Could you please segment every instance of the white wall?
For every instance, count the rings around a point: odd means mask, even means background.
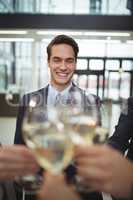
[[[16,125],[16,118],[9,118],[5,117],[5,118],[0,117],[0,142],[3,144],[13,144],[15,131]],[[117,105],[113,105],[112,108],[112,119],[110,123],[111,123],[111,125],[110,136],[114,131],[115,125],[117,124],[120,113],[120,107]]]
[[[16,123],[16,118],[13,118],[9,117],[11,118],[4,117],[6,118],[0,117],[0,142],[3,144],[13,144],[15,131]]]

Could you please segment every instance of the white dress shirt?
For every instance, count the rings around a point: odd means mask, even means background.
[[[50,84],[49,83],[48,92],[47,105],[55,105],[57,95],[59,95],[60,94],[63,100],[67,100],[69,96],[69,91],[72,85],[72,82],[69,86],[62,91],[59,91]]]

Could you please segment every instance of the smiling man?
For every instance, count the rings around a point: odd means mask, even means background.
[[[71,91],[78,90],[77,89],[81,91],[81,89],[76,86],[76,85],[72,83],[72,79],[76,66],[78,52],[79,50],[78,45],[73,38],[70,37],[65,35],[58,35],[51,41],[47,47],[47,60],[48,66],[50,70],[50,81],[48,85],[46,87],[32,93],[31,93],[24,95],[19,107],[17,121],[15,137],[15,144],[24,144],[21,131],[22,127],[22,123],[25,111],[29,105],[29,102],[32,98],[36,101],[36,105],[40,106],[47,105],[55,105],[57,96],[59,94],[64,97],[63,98],[67,100]]]
[[[65,102],[66,103],[77,103],[74,98],[74,94],[75,92],[79,92],[81,97],[80,102],[82,107],[83,104],[85,110],[87,105],[91,106],[90,105],[92,102],[92,98],[94,99],[93,103],[97,104],[96,105],[99,110],[100,103],[99,98],[94,95],[89,94],[87,97],[85,91],[81,89],[72,82],[72,78],[75,70],[76,69],[77,57],[79,50],[78,45],[73,38],[70,37],[65,35],[58,35],[51,41],[47,47],[47,58],[48,66],[50,70],[50,80],[49,84],[45,87],[35,92],[24,95],[19,107],[18,114],[16,130],[15,137],[15,144],[24,144],[24,141],[22,135],[22,124],[25,112],[29,106],[29,102],[33,99],[36,103],[36,105],[42,107],[46,105],[50,105],[54,106],[57,105],[57,98],[59,94]],[[75,168],[73,166],[69,166],[66,170],[66,175],[67,173],[68,180],[73,178],[76,172]],[[93,193],[91,196],[89,193],[89,199],[87,194],[82,196],[82,200],[83,199],[102,200],[101,195],[97,193]]]
[[[71,91],[72,85],[72,79],[74,72],[76,68],[77,57],[79,49],[77,44],[72,38],[65,35],[60,35],[56,37],[50,42],[50,43],[47,48],[48,61],[48,65],[50,70],[50,81],[48,91],[48,95],[47,104],[50,105],[55,105],[57,95],[60,94],[64,99],[68,99],[69,95],[69,91]]]
[[[52,43],[57,40],[54,40],[52,41],[47,48],[48,58],[48,64],[50,69],[51,79],[51,85],[57,89],[57,90],[61,91],[65,89],[70,85],[72,77],[76,67],[76,63],[77,59],[78,47],[77,45],[70,37],[69,40],[71,39],[71,44],[64,43],[60,44],[54,44]],[[60,39],[65,39],[65,36],[61,36],[57,38]],[[67,39],[66,41],[63,42],[67,42]],[[53,46],[51,45],[53,44]],[[59,40],[58,41],[59,43]]]

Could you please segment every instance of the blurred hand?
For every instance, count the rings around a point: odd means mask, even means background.
[[[44,184],[39,192],[39,196],[38,194],[39,200],[45,200],[43,199],[50,200],[80,200],[80,197],[78,195],[70,185],[67,185],[63,176],[64,175],[57,175],[59,176],[52,175],[47,173],[46,175],[45,173],[45,179]]]
[[[35,158],[31,150],[24,146],[20,145],[14,145],[10,146],[6,146],[0,147],[0,180],[13,179],[17,176],[21,176],[31,173],[29,174],[36,172],[39,168],[39,167]]]
[[[95,145],[93,146],[81,146],[77,147],[75,151],[77,160],[78,170],[79,175],[83,177],[84,178],[86,183],[93,188],[98,191],[102,191],[108,193],[109,193],[117,197],[127,198],[131,196],[133,192],[133,162],[130,161],[123,157],[120,153],[108,146],[104,145]]]

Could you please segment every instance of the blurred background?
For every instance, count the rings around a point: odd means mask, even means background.
[[[46,47],[52,38],[59,34],[66,34],[72,36],[78,43],[80,48],[77,64],[77,69],[75,72],[73,79],[80,87],[85,89],[92,93],[97,95],[104,101],[112,100],[113,104],[111,108],[111,114],[112,112],[110,134],[112,134],[120,113],[120,103],[122,98],[127,98],[132,95],[133,91],[133,0],[62,0],[0,0],[0,142],[7,144],[12,144],[15,131],[15,127],[18,105],[19,101],[23,94],[43,87],[48,83],[49,77],[49,73],[47,65]]]

